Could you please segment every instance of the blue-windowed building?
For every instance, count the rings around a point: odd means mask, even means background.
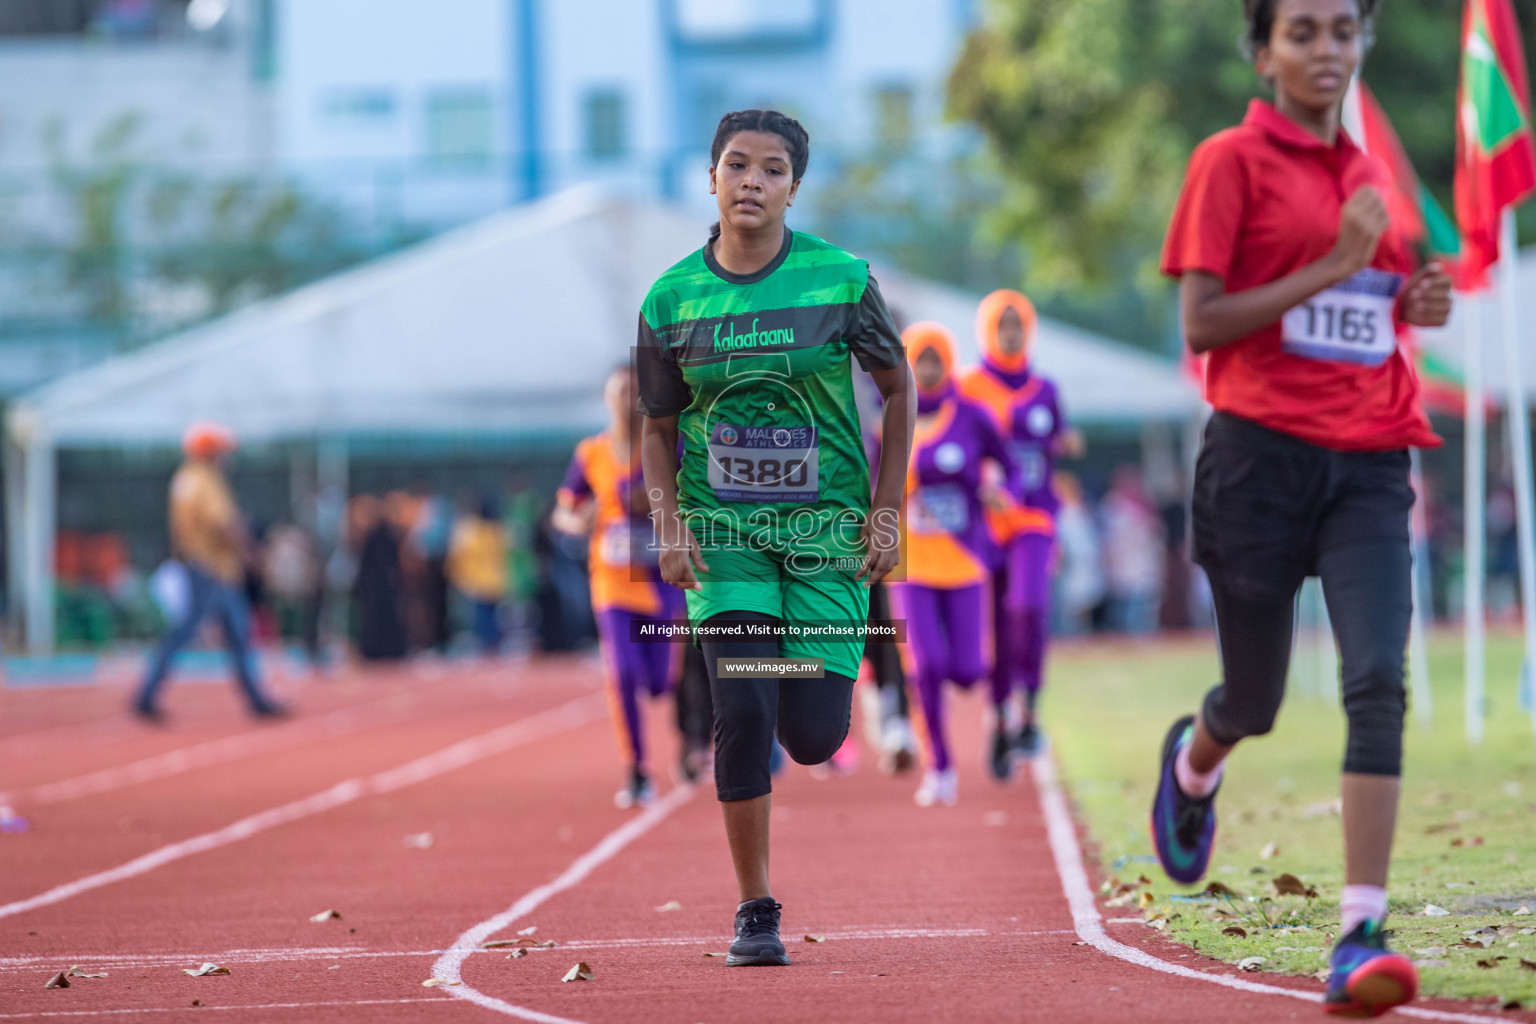
[[[322,189],[349,196],[359,205],[435,223],[454,220],[582,182],[601,181],[621,190],[686,201],[699,195],[713,126],[727,109],[775,106],[803,120],[812,136],[813,162],[823,172],[876,153],[937,159],[974,144],[967,131],[944,122],[944,88],[951,66],[977,15],[975,0],[464,0],[428,5],[406,0],[278,0],[275,13],[277,120],[281,160]]]

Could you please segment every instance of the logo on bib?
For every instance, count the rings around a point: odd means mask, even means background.
[[[1049,434],[1055,425],[1054,417],[1049,408],[1041,405],[1036,405],[1030,409],[1026,416],[1026,425],[1030,433],[1035,436],[1041,437]]]
[[[937,468],[946,473],[955,473],[962,469],[966,462],[966,454],[964,448],[956,442],[945,442],[936,449],[934,455],[934,463]]]
[[[738,434],[734,428],[730,426],[722,426],[719,433],[719,438],[722,444],[734,446],[738,440]]]

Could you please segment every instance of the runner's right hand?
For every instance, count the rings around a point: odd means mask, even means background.
[[[662,538],[663,544],[659,558],[659,568],[664,581],[683,590],[700,590],[701,586],[694,571],[708,572],[709,568],[702,556],[701,550],[696,538],[682,520],[674,518],[667,531],[668,535]]]
[[[1375,186],[1366,185],[1355,191],[1346,202],[1341,211],[1338,235],[1331,255],[1338,264],[1343,279],[1370,266],[1375,257],[1379,242],[1390,224],[1390,216],[1383,196]]]

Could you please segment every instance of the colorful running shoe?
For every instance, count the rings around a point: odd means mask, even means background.
[[[914,799],[918,806],[927,808],[940,804],[952,806],[958,802],[958,776],[955,768],[951,767],[941,771],[929,769],[925,772],[919,788],[914,795]]]
[[[1213,848],[1216,829],[1214,802],[1216,791],[1203,798],[1194,798],[1185,794],[1177,784],[1174,768],[1177,752],[1192,740],[1194,732],[1194,716],[1185,716],[1174,723],[1164,739],[1161,761],[1161,776],[1152,807],[1150,824],[1154,848],[1165,872],[1173,881],[1192,885],[1205,875]]]
[[[632,768],[630,780],[627,786],[616,793],[614,798],[616,807],[622,810],[647,807],[654,802],[655,792],[651,781],[645,773],[637,768]]]
[[[1417,993],[1418,977],[1412,962],[1404,956],[1393,953],[1386,948],[1381,922],[1368,920],[1360,924],[1338,941],[1331,956],[1331,971],[1325,999],[1325,1010],[1330,1014],[1347,1017],[1375,1017],[1412,1000]]]
[[[845,738],[843,743],[828,761],[811,767],[810,775],[821,782],[831,778],[852,776],[858,769],[861,758],[859,745],[851,731]]]
[[[1045,737],[1034,722],[1026,722],[1013,739],[1013,749],[1017,755],[1026,759],[1035,757],[1045,749]]]
[[[730,946],[726,966],[752,966],[789,965],[790,961],[778,933],[782,906],[769,896],[739,904],[735,921],[735,939]]]

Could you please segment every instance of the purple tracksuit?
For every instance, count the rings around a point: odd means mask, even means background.
[[[912,661],[930,767],[942,771],[950,766],[943,687],[946,680],[968,688],[986,672],[984,645],[987,580],[998,564],[999,552],[990,535],[979,494],[983,459],[999,462],[1010,479],[1016,474],[1014,462],[985,409],[949,390],[935,396],[919,395],[919,413],[934,413],[934,419],[917,433],[909,472],[907,502],[906,581],[892,588],[898,615],[907,621],[909,653]]]
[[[993,667],[994,696],[1005,698],[1014,686],[1021,683],[1031,703],[1042,685],[1044,660],[1049,637],[1051,584],[1050,565],[1059,500],[1051,483],[1055,465],[1055,445],[1066,428],[1056,387],[1051,381],[1028,370],[1009,372],[986,360],[967,377],[962,390],[986,404],[1003,433],[1019,470],[1010,490],[1021,508],[995,521],[994,528],[1006,552],[994,580],[993,603],[995,655]]]

